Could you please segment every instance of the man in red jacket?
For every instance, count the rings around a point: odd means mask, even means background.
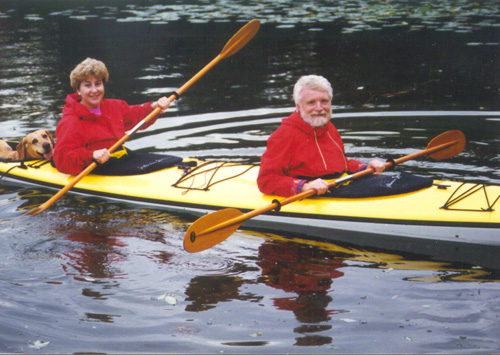
[[[333,93],[330,83],[323,77],[315,75],[308,75],[300,78],[295,85],[293,93],[296,109],[288,118],[283,119],[281,125],[268,139],[267,148],[261,159],[261,165],[257,181],[260,191],[267,194],[272,194],[287,197],[314,188],[318,194],[323,194],[328,191],[328,184],[323,178],[339,177],[344,172],[356,172],[367,168],[373,168],[377,174],[384,170],[384,163],[377,160],[371,160],[368,166],[357,160],[346,158],[342,140],[338,131],[330,121],[332,115],[331,104]]]
[[[54,150],[53,160],[58,170],[68,174],[78,174],[94,161],[102,165],[111,158],[108,148],[124,136],[126,131],[132,128],[158,106],[165,110],[170,104],[168,97],[163,97],[155,102],[149,102],[142,105],[135,105],[129,106],[125,101],[114,99],[104,99],[104,87],[109,78],[109,74],[103,62],[88,58],[75,67],[70,76],[71,85],[76,92],[67,96],[66,103],[63,108],[63,116],[56,128],[57,143]],[[140,129],[145,129],[156,121],[155,117]],[[126,151],[122,150],[112,155],[117,156]]]

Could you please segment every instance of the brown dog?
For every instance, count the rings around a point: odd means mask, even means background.
[[[52,158],[53,150],[55,143],[53,138],[48,130],[38,130],[29,134],[21,140],[14,151],[7,142],[0,140],[0,158],[16,160],[35,159],[46,159],[48,160]]]

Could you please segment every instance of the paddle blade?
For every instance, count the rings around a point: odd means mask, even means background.
[[[426,149],[428,149],[452,142],[456,142],[448,146],[433,153],[427,154],[432,158],[438,160],[447,159],[455,156],[462,152],[464,148],[466,143],[466,139],[464,134],[459,130],[453,130],[442,133],[430,141]]]
[[[223,58],[226,58],[234,54],[247,44],[255,35],[258,31],[260,27],[260,21],[256,19],[253,19],[240,29],[226,44],[219,55]]]
[[[228,208],[227,209],[219,210],[206,215],[200,218],[193,223],[187,231],[184,238],[184,248],[187,252],[194,253],[202,251],[218,244],[227,238],[236,231],[242,222],[236,223],[226,227],[205,234],[204,231],[237,217],[238,217],[244,214],[236,208]]]
[[[47,208],[43,208],[39,206],[37,207],[36,207],[23,214],[22,216],[34,216],[44,211]]]

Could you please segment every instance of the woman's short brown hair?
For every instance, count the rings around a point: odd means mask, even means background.
[[[72,88],[77,91],[83,81],[92,76],[98,79],[103,81],[104,85],[109,80],[109,74],[107,68],[103,62],[92,58],[87,58],[76,66],[73,70],[70,75],[70,83]]]

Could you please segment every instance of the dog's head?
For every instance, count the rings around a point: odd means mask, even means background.
[[[45,130],[38,130],[31,133],[21,140],[16,149],[19,155],[19,159],[23,160],[28,158],[39,159],[43,158],[48,160],[52,158],[53,153],[53,149],[55,144],[54,140],[49,131]]]

